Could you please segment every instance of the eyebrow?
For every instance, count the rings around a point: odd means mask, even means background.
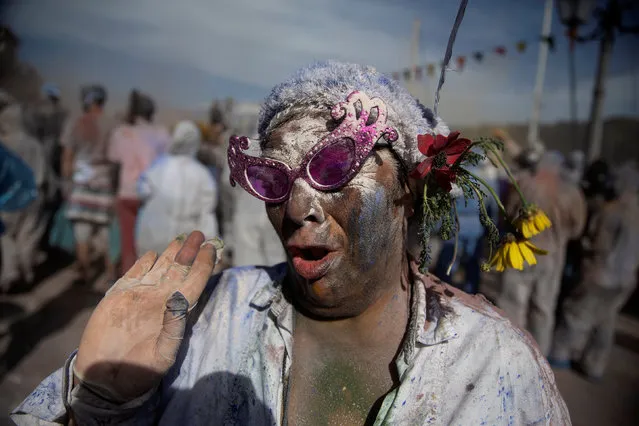
[[[300,132],[301,128],[298,124],[293,127],[282,130],[284,126],[276,129],[264,139],[260,141],[260,146],[262,150],[270,150],[275,149],[285,144],[291,143],[295,143],[296,138],[291,142],[285,142],[283,136],[285,134],[297,134],[306,136],[310,135],[314,137],[312,141],[312,146],[314,146],[324,137],[328,136],[330,133],[325,129],[319,128],[304,132]]]

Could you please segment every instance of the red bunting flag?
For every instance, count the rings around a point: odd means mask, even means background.
[[[494,49],[495,53],[501,56],[502,56],[506,55],[507,51],[505,47],[503,46],[499,46]]]
[[[458,56],[456,59],[457,67],[458,71],[462,71],[464,68],[466,60],[466,57],[464,56]]]
[[[573,27],[566,30],[566,36],[568,37],[569,41],[569,47],[570,51],[573,51],[575,47],[575,44],[577,40],[578,36],[577,27]]]
[[[421,80],[423,75],[423,68],[420,66],[415,66],[414,71],[414,75],[416,80]]]

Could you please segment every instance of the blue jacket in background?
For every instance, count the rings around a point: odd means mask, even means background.
[[[17,211],[25,208],[38,196],[38,191],[33,173],[29,166],[0,142],[0,211]],[[4,226],[0,221],[0,234],[4,233]]]

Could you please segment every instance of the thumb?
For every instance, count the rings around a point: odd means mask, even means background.
[[[186,319],[188,311],[189,303],[182,293],[175,291],[167,301],[163,319],[163,325],[156,345],[160,366],[164,369],[170,368],[174,362],[186,329]]]

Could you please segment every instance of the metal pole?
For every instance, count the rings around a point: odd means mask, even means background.
[[[528,143],[530,147],[534,146],[539,140],[539,126],[543,89],[549,46],[547,40],[551,34],[553,0],[546,0],[542,28],[542,40],[539,51],[538,64],[533,101],[533,107],[529,126],[528,137]]]
[[[593,94],[593,98],[589,123],[588,140],[589,151],[588,152],[588,160],[591,162],[599,158],[601,154],[603,131],[603,119],[602,115],[605,96],[605,81],[614,40],[614,28],[606,28],[600,41],[599,58],[597,66],[597,71]]]

